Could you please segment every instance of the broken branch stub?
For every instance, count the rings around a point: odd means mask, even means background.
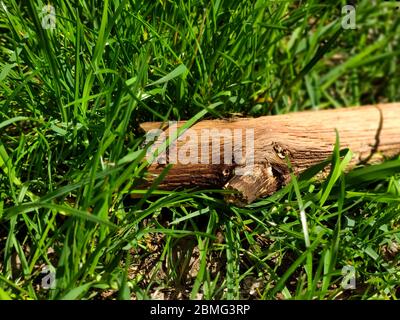
[[[155,143],[149,148],[147,158],[152,160],[149,169],[148,183],[152,182],[163,170],[168,163],[173,165],[158,188],[168,190],[184,187],[221,188],[236,191],[226,197],[227,201],[240,205],[248,204],[258,198],[272,194],[290,181],[290,171],[287,164],[288,159],[291,164],[293,173],[297,175],[309,168],[327,159],[332,153],[336,140],[335,129],[340,135],[340,148],[349,148],[354,154],[347,170],[358,164],[375,163],[400,154],[400,103],[391,103],[341,109],[299,112],[283,115],[267,116],[256,118],[241,118],[229,120],[202,120],[180,134],[184,121],[165,124],[157,122],[142,123],[141,127],[146,133],[147,143],[155,139]],[[170,146],[163,149],[163,143]],[[163,152],[153,152],[158,149]]]

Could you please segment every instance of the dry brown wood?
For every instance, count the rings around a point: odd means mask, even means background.
[[[166,163],[173,163],[172,167],[158,188],[168,190],[185,187],[216,188],[224,188],[237,192],[227,197],[228,201],[243,205],[273,193],[290,181],[290,173],[287,163],[289,159],[293,172],[297,175],[314,165],[327,159],[332,153],[336,139],[335,129],[339,134],[341,148],[349,148],[354,154],[348,169],[358,164],[374,163],[400,154],[400,103],[390,103],[348,108],[299,112],[283,115],[266,116],[257,118],[244,118],[225,120],[205,120],[197,123],[176,140],[176,147],[170,147],[163,156],[167,160],[162,163],[152,163],[149,167],[149,184],[164,170]],[[161,128],[166,135],[171,135],[171,125],[155,122],[141,123],[141,128],[148,133]],[[225,151],[232,147],[235,155],[239,152],[243,157],[226,159]],[[174,154],[183,156],[184,162],[170,158]],[[254,130],[254,140],[246,139],[246,134]],[[177,123],[178,128],[186,123],[182,121]],[[239,133],[241,140],[235,140]],[[250,151],[254,151],[252,156]]]

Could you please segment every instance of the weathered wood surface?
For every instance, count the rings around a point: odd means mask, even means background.
[[[258,198],[272,194],[290,181],[290,173],[287,163],[287,158],[290,162],[294,173],[298,174],[329,157],[332,153],[336,138],[335,128],[338,130],[341,148],[349,148],[354,154],[349,168],[361,163],[375,163],[400,154],[400,102],[330,110],[297,112],[283,115],[267,116],[256,118],[241,118],[229,120],[202,120],[190,128],[190,134],[181,136],[176,143],[177,154],[182,150],[197,150],[199,160],[188,163],[176,162],[158,187],[169,190],[182,187],[221,188],[236,190],[238,194],[227,197],[227,200],[239,204],[247,204]],[[233,135],[242,132],[243,145],[233,143],[233,148],[240,148],[243,156],[240,161],[224,159],[223,136],[229,136],[235,142]],[[212,136],[217,139],[220,131],[220,149],[212,149],[212,141],[202,140],[206,129],[214,129]],[[167,165],[154,163],[149,166],[149,182],[156,178]],[[146,132],[163,127],[163,123],[149,122],[141,124],[141,128]],[[249,167],[246,152],[254,147],[254,163],[247,175],[242,173]],[[254,141],[245,141],[245,133],[254,129]],[[209,156],[202,151],[205,145],[209,151]],[[220,164],[213,162],[213,156],[220,159]],[[185,122],[178,122],[176,126],[181,127]],[[171,161],[171,157],[167,155],[167,163]],[[169,131],[164,125],[165,134]],[[197,139],[192,139],[194,134]]]

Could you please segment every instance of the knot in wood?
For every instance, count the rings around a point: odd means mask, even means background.
[[[284,148],[279,144],[277,142],[273,142],[273,148],[277,155],[280,159],[285,159],[287,155],[288,156],[290,155],[290,151]]]

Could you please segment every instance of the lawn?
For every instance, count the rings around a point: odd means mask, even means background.
[[[275,194],[244,207],[226,204],[221,190],[180,189],[173,191],[159,191],[156,184],[144,191],[138,187],[146,175],[144,135],[138,124],[148,121],[193,120],[261,116],[313,109],[324,109],[400,101],[400,11],[393,1],[357,1],[355,29],[343,27],[345,1],[330,1],[162,0],[145,1],[127,0],[24,1],[1,0],[0,10],[0,299],[398,299],[400,295],[400,157],[378,165],[361,167],[349,173],[342,171],[340,149],[332,150],[332,174],[321,184],[311,176],[298,178]],[[301,213],[306,216],[307,229],[300,221]]]

